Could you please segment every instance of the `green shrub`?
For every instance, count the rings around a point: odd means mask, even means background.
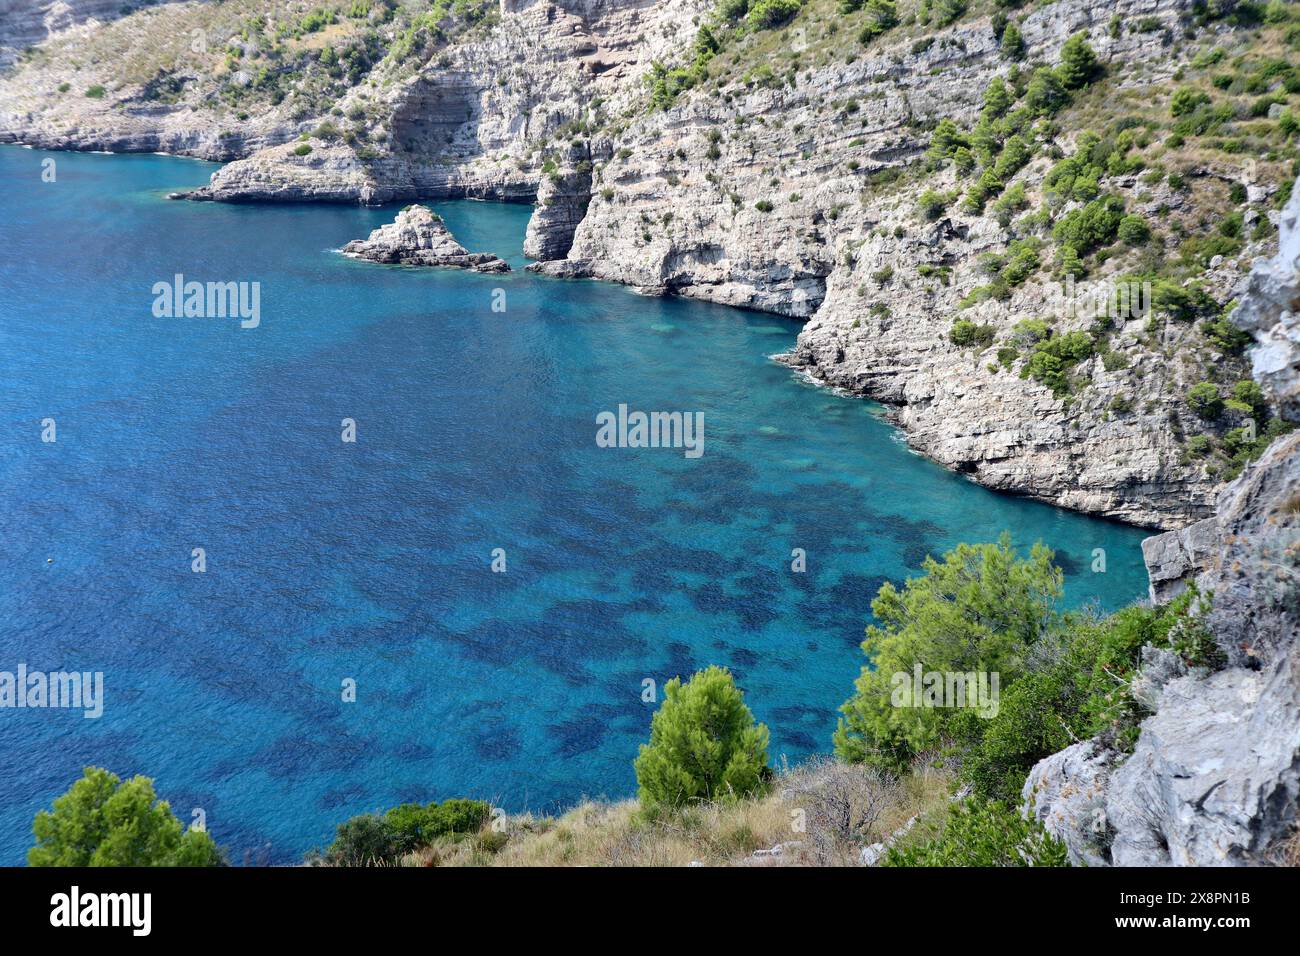
[[[118,776],[102,768],[89,767],[65,794],[55,799],[51,811],[38,811],[32,824],[37,843],[26,854],[29,867],[159,867],[223,866],[223,855],[207,832],[183,828],[166,801],[157,801],[152,780],[139,775],[123,782]]]
[[[947,118],[941,118],[937,124],[931,135],[930,147],[927,151],[927,156],[934,159],[947,159],[953,157],[957,149],[966,145],[966,140],[954,122]]]
[[[937,192],[931,189],[926,189],[918,199],[918,204],[923,215],[928,220],[935,220],[942,214],[951,200],[949,194]]]
[[[1068,99],[1068,95],[1057,73],[1045,67],[1040,67],[1033,73],[1025,93],[1025,104],[1037,115],[1042,116],[1051,115],[1063,107]]]
[[[300,143],[293,151],[296,156],[304,156],[310,154],[312,151],[312,147],[306,143]]]
[[[1222,414],[1224,407],[1216,385],[1212,382],[1202,381],[1192,386],[1189,390],[1187,396],[1187,403],[1198,416],[1206,420],[1211,421],[1218,419]]]
[[[1019,348],[1033,348],[1040,342],[1050,338],[1052,334],[1052,330],[1045,321],[1038,319],[1027,319],[1019,321],[1013,328],[1013,341]]]
[[[1094,200],[1079,208],[1073,209],[1055,223],[1052,233],[1054,240],[1060,245],[1069,246],[1082,255],[1100,246],[1108,245],[1115,237],[1123,214],[1123,202],[1118,197],[1107,195]]]
[[[1063,668],[1057,667],[1043,672],[1026,674],[1001,693],[997,715],[988,721],[978,745],[962,761],[961,778],[971,784],[977,794],[1017,804],[1028,772],[1037,762],[1073,743],[1083,724],[1079,716],[1086,688]]]
[[[1024,818],[1014,806],[969,797],[953,807],[940,832],[924,842],[905,847],[890,847],[880,865],[895,867],[1015,867],[1038,866],[1064,867],[1069,865],[1065,845],[1050,835],[1038,821]]]
[[[966,10],[966,0],[934,0],[932,6],[937,24],[940,28],[956,21]]]
[[[1150,228],[1142,217],[1135,215],[1126,215],[1120,220],[1117,233],[1120,241],[1132,246],[1144,245],[1150,238]]]
[[[728,669],[712,666],[695,674],[685,685],[676,677],[664,685],[665,699],[653,717],[649,743],[642,746],[634,764],[642,806],[652,809],[659,807],[677,808],[692,802],[749,796],[762,792],[770,775],[767,759],[768,728],[756,723]]]
[[[965,319],[958,319],[954,323],[949,333],[949,340],[958,347],[966,347],[977,346],[982,349],[991,345],[994,338],[995,331],[991,325],[978,324]]]
[[[1038,252],[1039,241],[1021,239],[1013,241],[1009,247],[1009,255],[998,276],[1007,286],[1013,288],[1021,284],[1041,267]]]
[[[1300,119],[1289,108],[1284,110],[1278,120],[1278,129],[1284,138],[1289,139],[1297,134],[1300,130]]]
[[[1058,258],[1058,271],[1063,276],[1072,276],[1077,279],[1085,274],[1086,270],[1077,252],[1073,246],[1066,245],[1061,248]]]
[[[428,845],[442,835],[472,833],[481,829],[490,816],[491,808],[486,802],[464,799],[450,799],[441,804],[435,802],[424,805],[413,803],[403,804],[388,810],[383,819],[392,832],[400,853]]]
[[[301,30],[305,33],[314,33],[336,22],[337,16],[335,11],[321,8],[311,11],[305,15],[300,23]]]
[[[1225,317],[1222,316],[1206,320],[1200,327],[1202,332],[1210,342],[1213,347],[1222,352],[1233,355],[1241,355],[1252,340],[1251,335],[1236,326]]]
[[[774,208],[773,203],[768,200],[760,200],[755,203],[755,209],[763,213],[770,213]]]
[[[325,861],[331,865],[345,867],[358,867],[394,863],[404,850],[399,836],[386,819],[374,814],[365,814],[352,817],[337,827],[336,838],[325,854]]]
[[[1233,387],[1232,394],[1232,401],[1250,410],[1251,415],[1260,421],[1266,417],[1268,404],[1263,388],[1256,382],[1250,379],[1244,379],[1236,382]]]
[[[1188,439],[1185,447],[1186,453],[1189,458],[1202,458],[1206,456],[1211,452],[1213,447],[1211,437],[1205,434],[1197,434]]]
[[[1072,366],[1092,356],[1094,349],[1093,339],[1086,332],[1075,331],[1037,341],[1021,376],[1031,378],[1049,387],[1058,398],[1067,394],[1070,388],[1068,373]]]
[[[102,85],[96,84],[87,88],[84,95],[89,98],[99,99],[104,97],[105,93],[105,89]]]
[[[1164,313],[1179,321],[1190,322],[1210,311],[1217,309],[1217,305],[1200,284],[1195,282],[1185,287],[1170,279],[1157,278],[1152,281],[1151,306],[1157,312]]]
[[[1247,464],[1259,457],[1276,438],[1295,429],[1295,424],[1273,416],[1259,435],[1252,441],[1239,429],[1231,430],[1225,438],[1225,445],[1229,445],[1226,439],[1235,432],[1239,435],[1226,449],[1230,455],[1229,467],[1225,469],[1223,476],[1227,481],[1236,477]]]
[[[1015,95],[1008,88],[1003,78],[995,74],[986,88],[983,97],[981,111],[981,117],[990,120],[995,120],[1005,115],[1015,101]]]
[[[759,29],[769,29],[782,25],[797,15],[802,6],[802,0],[755,0],[749,8],[746,19],[750,26]]]
[[[1011,185],[991,206],[991,211],[997,221],[1004,227],[1008,225],[1015,214],[1029,206],[1025,187],[1020,181]]]
[[[1018,135],[1012,135],[1007,140],[993,167],[993,173],[1000,182],[1005,182],[1028,162],[1032,157],[1032,150],[1022,137]]]
[[[1203,92],[1190,87],[1183,86],[1177,89],[1171,99],[1170,110],[1172,117],[1181,117],[1192,113],[1200,106],[1211,103],[1210,97]]]
[[[899,24],[895,0],[867,0],[865,7],[866,12],[864,24],[859,34],[859,40],[864,44],[888,31]]]
[[[1281,2],[1283,0],[1271,0],[1264,9],[1263,14],[1264,22],[1271,24],[1279,24],[1287,22],[1292,17],[1292,9],[1289,4]]]

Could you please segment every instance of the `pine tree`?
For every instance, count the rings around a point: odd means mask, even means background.
[[[1077,279],[1082,277],[1086,271],[1074,246],[1068,244],[1061,247],[1058,256],[1059,271],[1064,276],[1072,276]]]
[[[897,11],[895,0],[867,0],[865,5],[866,19],[859,38],[861,42],[865,43],[895,27],[898,23]]]
[[[1085,33],[1079,32],[1068,39],[1061,49],[1061,62],[1057,72],[1063,86],[1067,89],[1077,89],[1090,83],[1100,71],[1100,65],[1094,52],[1087,42]]]
[[[38,842],[28,852],[28,866],[221,866],[223,856],[209,834],[201,830],[184,830],[166,802],[157,800],[151,779],[139,775],[126,781],[102,768],[86,767],[83,777],[75,782],[66,794],[54,799],[52,811],[38,811],[32,827]]]
[[[756,723],[728,669],[712,666],[695,674],[685,685],[677,677],[665,684],[665,700],[653,717],[649,744],[643,745],[634,763],[643,807],[679,807],[688,803],[751,795],[763,789],[770,774],[767,753],[769,734],[766,725]]]
[[[1015,21],[1010,21],[1004,29],[1001,38],[1000,52],[1003,57],[1010,60],[1018,60],[1022,58],[1024,53],[1024,41],[1020,30]]]
[[[938,160],[946,160],[952,157],[956,149],[965,144],[965,140],[956,124],[951,119],[943,118],[938,122],[931,136],[931,144],[927,154],[930,158]]]

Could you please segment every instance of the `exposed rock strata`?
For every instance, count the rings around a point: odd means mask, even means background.
[[[1144,722],[1133,754],[1126,758],[1095,740],[1077,744],[1037,764],[1023,791],[1038,817],[1066,842],[1074,861],[1091,865],[1239,865],[1267,862],[1269,852],[1292,832],[1300,805],[1300,431],[1276,439],[1263,456],[1224,489],[1214,516],[1188,530],[1150,538],[1144,545],[1157,598],[1174,592],[1174,585],[1191,576],[1214,605],[1204,619],[1229,664],[1211,675],[1169,672],[1145,683],[1156,713]],[[1296,386],[1300,378],[1300,341],[1293,335],[1300,302],[1300,187],[1283,214],[1279,256],[1253,267],[1248,292],[1233,317],[1256,336],[1255,366],[1258,379],[1273,393],[1285,415],[1297,421]]]
[[[402,210],[393,222],[374,229],[366,240],[352,240],[342,248],[343,254],[380,263],[463,268],[481,272],[504,272],[510,270],[509,264],[494,255],[470,252],[453,239],[440,217],[424,206],[414,205]]]

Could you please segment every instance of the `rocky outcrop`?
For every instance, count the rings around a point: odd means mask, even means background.
[[[523,249],[525,256],[542,261],[564,259],[569,253],[578,227],[586,215],[591,198],[592,180],[592,158],[589,144],[584,140],[571,145],[562,168],[544,172],[538,191],[536,208],[528,223]]]
[[[507,263],[494,255],[483,253],[470,253],[453,238],[440,217],[424,206],[412,205],[401,211],[394,222],[377,228],[364,240],[352,240],[341,249],[345,255],[381,263],[407,265],[455,267],[481,272],[503,272],[511,270]]]
[[[1233,316],[1233,322],[1254,335],[1256,345],[1252,352],[1254,377],[1269,390],[1279,405],[1282,418],[1300,422],[1300,189],[1294,189],[1279,221],[1279,251],[1273,259],[1255,263],[1239,306]]]
[[[1037,764],[1023,791],[1035,814],[1066,843],[1074,861],[1091,865],[1241,865],[1265,862],[1271,850],[1294,830],[1300,805],[1300,431],[1281,436],[1222,493],[1214,516],[1184,531],[1160,535],[1144,543],[1155,598],[1170,596],[1193,579],[1213,605],[1203,620],[1229,664],[1213,674],[1166,671],[1153,681],[1154,659],[1143,670],[1144,702],[1156,712],[1144,722],[1132,756],[1123,756],[1098,741],[1082,742]],[[1295,387],[1300,377],[1300,342],[1294,334],[1300,301],[1300,184],[1283,214],[1279,256],[1253,266],[1246,295],[1233,316],[1257,338],[1254,364],[1259,381],[1272,391],[1284,416],[1298,420]]]
[[[1191,578],[1209,563],[1220,544],[1218,520],[1213,516],[1193,523],[1185,528],[1146,538],[1142,541],[1143,556],[1148,575],[1150,600],[1156,604],[1166,603],[1185,591]]]

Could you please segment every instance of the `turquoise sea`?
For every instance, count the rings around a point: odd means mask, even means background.
[[[989,492],[910,453],[876,406],[809,385],[769,358],[794,344],[797,322],[689,301],[640,297],[618,286],[544,279],[520,271],[528,207],[467,202],[433,203],[464,246],[505,256],[517,270],[505,276],[381,266],[348,260],[333,250],[394,217],[396,207],[236,206],[166,201],[166,192],[203,183],[215,166],[171,157],[64,154],[0,146],[0,671],[103,671],[103,718],[60,709],[0,709],[0,865],[23,862],[33,816],[92,764],[151,777],[185,823],[197,807],[234,862],[296,862],[349,815],[406,801],[478,796],[512,811],[557,809],[585,795],[629,796],[636,789],[631,763],[651,721],[641,688],[716,662],[730,667],[771,734],[773,760],[829,750],[836,713],[863,661],[858,646],[879,584],[915,573],[925,555],[1009,531],[1018,547],[1047,542],[1067,572],[1067,601],[1115,608],[1145,594],[1138,530]],[[188,280],[260,282],[260,326],[244,330],[235,318],[154,318],[152,287],[180,273]],[[597,414],[628,408],[704,413],[705,452],[596,447]],[[1107,550],[1106,573],[1090,572],[1093,548]],[[792,549],[806,550],[807,572],[791,572]],[[193,548],[205,549],[206,572],[192,571]],[[356,442],[341,441],[343,419],[356,422]],[[56,182],[41,180],[44,159],[56,161]],[[491,571],[496,548],[505,549],[506,573]],[[42,442],[44,420],[54,419],[57,441]],[[355,680],[356,702],[342,701],[344,681]]]

